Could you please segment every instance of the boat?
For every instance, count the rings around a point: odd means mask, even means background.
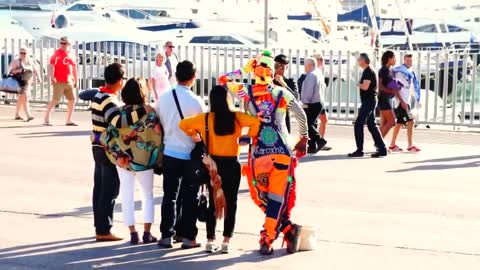
[[[198,28],[200,24],[191,19],[183,18],[176,18],[169,16],[155,16],[150,13],[155,13],[155,9],[142,9],[126,6],[119,6],[120,3],[114,2],[118,5],[111,5],[109,1],[101,1],[85,0],[76,2],[65,7],[61,5],[50,13],[46,12],[28,13],[21,13],[11,16],[16,20],[28,31],[35,37],[42,36],[42,33],[52,28],[60,28],[80,26],[87,26],[107,24],[114,24],[123,28],[125,26],[134,26],[142,30],[155,32],[169,30]]]

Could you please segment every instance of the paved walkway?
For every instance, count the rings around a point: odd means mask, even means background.
[[[158,249],[155,245],[130,246],[126,241],[115,243],[97,243],[93,241],[91,198],[93,165],[89,144],[89,112],[75,113],[79,127],[63,127],[64,112],[55,113],[52,127],[42,127],[40,110],[35,109],[36,119],[28,124],[11,120],[13,107],[0,106],[0,136],[2,140],[0,163],[0,221],[0,270],[25,269],[179,269],[363,269],[375,270],[398,269],[480,269],[480,198],[479,194],[480,134],[425,130],[418,130],[416,139],[423,152],[417,154],[401,153],[382,159],[346,159],[345,154],[354,148],[352,126],[331,126],[328,131],[329,143],[334,150],[305,158],[298,170],[298,202],[293,214],[293,221],[316,227],[318,250],[286,256],[280,240],[275,243],[276,253],[271,257],[261,257],[256,253],[259,229],[262,223],[262,215],[249,198],[246,181],[242,182],[239,199],[236,233],[233,243],[236,252],[228,255],[206,255],[202,249],[184,251],[177,247],[167,251]],[[156,177],[154,189],[156,206],[155,236],[159,236],[158,227],[162,194],[161,177]],[[126,237],[128,233],[123,224],[118,203],[114,231]],[[199,239],[204,241],[204,224],[199,224]],[[404,147],[405,137],[399,139]],[[366,146],[372,146],[373,142],[367,141]],[[142,212],[137,211],[138,222]]]

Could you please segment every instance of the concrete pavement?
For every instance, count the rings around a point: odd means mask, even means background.
[[[353,126],[330,126],[327,139],[334,150],[305,158],[298,169],[298,201],[293,213],[293,220],[301,224],[316,227],[318,247],[316,251],[287,255],[281,247],[281,238],[275,243],[276,253],[271,257],[262,257],[257,254],[258,232],[263,221],[262,215],[250,200],[246,183],[243,179],[240,190],[236,232],[233,242],[235,252],[228,255],[207,255],[200,249],[184,251],[177,246],[171,250],[159,250],[156,245],[129,246],[127,240],[115,243],[95,243],[93,237],[91,199],[93,164],[88,137],[90,128],[88,112],[76,112],[75,117],[80,127],[63,127],[64,112],[55,113],[53,120],[55,127],[42,127],[41,121],[42,108],[34,108],[36,119],[28,124],[11,120],[14,107],[0,106],[0,137],[2,141],[0,163],[0,270],[23,269],[214,269],[383,269],[480,269],[480,198],[479,194],[480,134],[427,130],[417,130],[417,141],[423,152],[415,154],[405,153],[393,154],[383,159],[347,159],[345,155],[354,149]],[[162,194],[161,177],[156,177],[154,188],[156,207],[155,235],[159,236],[158,227]],[[116,233],[128,237],[128,232],[122,223],[121,206],[118,202],[114,229]],[[140,194],[136,194],[137,201],[137,221],[141,230]],[[205,240],[205,224],[199,223],[199,240]],[[373,144],[367,131],[367,151]],[[399,142],[403,147],[405,139],[403,130]]]

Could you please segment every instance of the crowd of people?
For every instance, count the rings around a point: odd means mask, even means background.
[[[142,203],[144,224],[142,243],[156,243],[162,248],[172,248],[176,242],[186,249],[199,247],[197,223],[199,215],[199,188],[204,185],[209,195],[209,203],[206,209],[206,252],[212,253],[218,250],[228,254],[231,250],[230,241],[234,233],[236,220],[237,198],[242,174],[246,176],[253,202],[265,213],[265,222],[260,234],[260,252],[265,255],[273,253],[272,243],[283,233],[289,254],[297,251],[302,227],[289,219],[294,206],[296,185],[295,172],[298,159],[305,155],[330,150],[325,139],[328,116],[325,96],[327,87],[323,71],[324,59],[320,53],[304,59],[305,73],[297,81],[284,75],[289,65],[288,56],[282,54],[274,56],[271,51],[265,50],[241,69],[222,75],[209,93],[208,110],[203,99],[191,91],[196,81],[196,68],[193,62],[178,60],[174,53],[174,45],[169,40],[155,58],[155,64],[148,82],[142,78],[125,78],[125,68],[119,63],[108,64],[104,72],[105,84],[92,99],[92,153],[95,164],[93,198],[94,227],[97,241],[117,241],[122,239],[111,232],[116,197],[121,195],[123,220],[129,231],[131,244],[138,244],[140,240],[135,221],[134,192],[135,181],[139,181],[143,195]],[[408,142],[407,150],[413,152],[421,151],[413,143],[414,117],[412,111],[412,101],[420,101],[419,85],[412,67],[412,54],[404,55],[404,64],[397,66],[394,52],[385,51],[378,77],[370,65],[369,55],[362,53],[357,60],[363,72],[358,84],[361,102],[354,128],[356,148],[348,157],[364,157],[364,127],[365,123],[375,142],[376,151],[371,157],[385,157],[389,151],[403,151],[395,142],[403,125],[407,126]],[[60,47],[51,58],[50,67],[53,95],[45,114],[44,125],[50,126],[50,113],[63,95],[68,101],[66,126],[74,126],[72,115],[75,98],[73,91],[78,80],[75,60],[69,53],[69,40],[65,37],[60,39]],[[197,182],[192,171],[192,153],[199,141],[203,143],[220,177],[226,208],[223,227],[223,239],[220,246],[216,242],[217,212],[215,208],[213,184]],[[20,49],[20,59],[11,62],[11,73],[29,72],[28,82],[18,98],[15,119],[21,119],[20,112],[23,107],[29,121],[33,119],[28,107],[28,94],[34,78],[38,78],[38,72],[34,64],[29,62],[26,49]],[[160,235],[157,239],[151,229],[155,217],[153,183],[155,172],[163,175],[163,198],[161,208]],[[293,148],[288,145],[288,138],[292,130],[290,120],[291,114],[296,118],[298,141]],[[241,145],[249,145],[248,163],[242,167],[239,158]],[[253,85],[238,83],[238,78],[252,72],[256,79]],[[245,112],[240,112],[234,107],[233,96],[243,101]],[[384,138],[394,126],[394,132],[390,147],[385,146]],[[375,117],[377,106],[380,111],[380,129],[376,126]],[[154,95],[155,107],[149,105],[149,91]]]

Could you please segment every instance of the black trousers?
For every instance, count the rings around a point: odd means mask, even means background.
[[[113,223],[113,216],[115,200],[118,196],[120,183],[116,167],[107,157],[104,148],[97,146],[92,146],[93,157],[95,162],[94,177],[93,199],[92,200],[94,219],[94,223],[96,234],[103,235],[109,234]]]
[[[312,104],[307,104],[308,106],[309,107],[304,109],[305,112],[307,117],[308,131],[309,140],[308,145],[309,148],[316,148],[318,142],[322,140],[318,131],[318,118],[323,107],[321,103],[310,103]]]
[[[375,110],[377,103],[376,99],[367,99],[362,101],[362,105],[359,109],[357,118],[355,122],[354,128],[356,144],[359,151],[363,152],[364,136],[364,126],[366,122],[368,129],[372,136],[376,146],[378,149],[383,150],[385,149],[385,144],[378,128],[375,122]]]
[[[177,218],[177,201],[180,195],[181,199],[181,229],[181,233],[178,235],[190,240],[195,240],[198,232],[196,225],[197,217],[198,197],[199,185],[192,180],[185,176],[186,166],[189,161],[173,158],[174,157],[165,156],[163,162],[164,171],[163,176],[163,189],[164,195],[161,208],[162,208],[160,230],[163,238],[167,238],[171,237],[175,234],[175,230]]]
[[[285,120],[288,133],[291,133],[291,128],[290,115],[288,109],[286,112],[286,116]]]
[[[226,215],[224,218],[224,224],[223,237],[232,237],[235,227],[237,204],[237,199],[241,177],[241,167],[237,157],[212,157],[217,164],[218,172],[222,180],[222,189],[223,189],[227,205],[226,209],[227,209]],[[213,197],[213,191],[210,185],[207,185],[209,192],[209,207],[208,207],[206,224],[207,232],[207,239],[215,239],[216,219],[214,215],[215,211],[215,207]]]

